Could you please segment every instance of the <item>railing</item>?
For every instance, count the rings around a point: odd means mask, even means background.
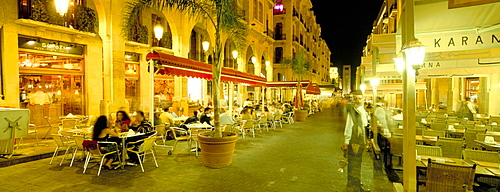
[[[70,5],[66,14],[62,16],[55,10],[54,1],[36,0],[18,0],[18,19],[29,19],[33,20],[61,26],[73,28],[81,31],[95,33],[97,24],[97,15],[96,11],[88,7],[84,7],[81,3],[81,1],[74,1],[74,5]]]
[[[275,40],[286,40],[286,34],[275,34]]]

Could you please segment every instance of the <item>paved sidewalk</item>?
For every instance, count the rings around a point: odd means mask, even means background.
[[[145,165],[145,173],[142,173],[140,167],[127,167],[123,170],[103,170],[100,177],[96,176],[97,168],[94,163],[86,175],[82,173],[83,162],[76,162],[73,167],[69,167],[69,161],[64,162],[62,167],[57,166],[61,156],[56,159],[54,164],[48,165],[49,159],[44,159],[0,168],[0,191],[152,191],[343,191],[347,181],[347,173],[338,173],[338,162],[341,152],[340,147],[342,143],[344,120],[340,110],[326,110],[311,116],[304,122],[297,122],[291,125],[285,124],[284,128],[257,134],[255,138],[240,139],[237,143],[232,165],[226,168],[218,169],[211,169],[203,166],[201,158],[187,152],[187,143],[181,141],[173,155],[169,156],[164,149],[158,149],[159,168],[155,168],[151,156],[147,157]],[[364,156],[362,182],[372,191],[392,191],[391,185],[381,167],[379,161],[373,161],[368,152]]]

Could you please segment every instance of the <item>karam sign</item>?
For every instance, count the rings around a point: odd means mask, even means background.
[[[44,51],[49,52],[60,53],[76,55],[83,55],[83,46],[74,44],[70,44],[61,42],[39,39],[23,37],[18,37],[18,44],[19,48],[36,50],[39,51]]]
[[[463,50],[479,49],[500,48],[500,32],[496,31],[495,32],[491,32],[479,34],[472,33],[470,34],[451,34],[438,35],[434,34],[430,35],[426,34],[420,35],[416,35],[419,40],[425,45],[428,46],[427,51],[428,52],[456,51]]]

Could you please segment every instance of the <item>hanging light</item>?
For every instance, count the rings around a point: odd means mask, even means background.
[[[78,89],[77,91],[76,89],[74,94],[78,95],[79,93]]]
[[[208,51],[210,43],[207,41],[203,41],[202,43],[202,47],[205,52]]]
[[[257,60],[258,59],[254,56],[251,57],[251,62],[254,64],[256,64]]]
[[[395,65],[397,72],[401,73],[402,71],[403,73],[405,62],[404,64],[404,60],[401,52],[397,54],[396,58],[392,59],[395,61]]]
[[[58,13],[62,16],[66,14],[68,10],[69,6],[69,0],[53,0],[55,1],[55,5],[57,13]]]
[[[232,55],[234,59],[237,59],[238,55],[238,51],[234,50],[233,52],[232,50]]]
[[[164,29],[162,25],[160,24],[156,24],[154,27],[154,34],[156,39],[158,39],[158,41],[163,37],[163,33]]]

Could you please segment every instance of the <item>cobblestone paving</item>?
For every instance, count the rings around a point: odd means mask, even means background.
[[[94,163],[87,173],[83,174],[83,162],[76,162],[71,168],[66,160],[61,167],[57,166],[61,156],[57,158],[54,164],[49,165],[50,159],[46,159],[0,168],[0,191],[140,191],[344,191],[347,180],[347,172],[341,173],[337,171],[339,167],[338,162],[341,152],[340,147],[342,143],[344,120],[340,109],[329,109],[311,116],[304,122],[297,122],[291,125],[285,124],[282,129],[257,134],[256,138],[238,139],[232,165],[221,169],[212,169],[204,167],[199,156],[187,152],[187,142],[180,142],[177,149],[172,156],[168,156],[165,149],[158,149],[159,168],[155,168],[151,156],[147,157],[143,174],[140,168],[129,166],[122,170],[103,170],[100,177],[96,176],[97,168]],[[364,156],[362,181],[366,187],[374,191],[392,191],[391,185],[377,160],[374,161],[368,152]],[[173,142],[168,140],[167,145]]]

